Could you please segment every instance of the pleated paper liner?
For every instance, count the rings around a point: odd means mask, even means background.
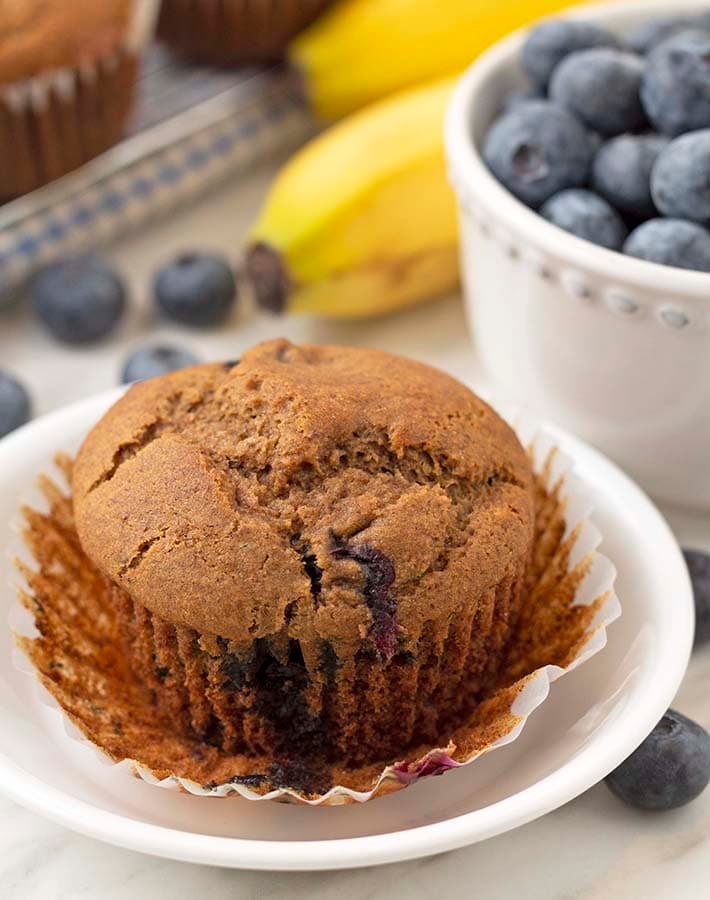
[[[336,766],[320,771],[263,757],[224,754],[216,748],[172,733],[156,716],[150,693],[134,679],[124,654],[107,583],[82,553],[74,528],[70,498],[45,475],[40,482],[47,509],[24,508],[23,536],[27,549],[18,565],[26,582],[10,620],[23,654],[24,670],[39,678],[51,697],[41,690],[41,697],[74,724],[66,729],[69,739],[88,740],[111,761],[149,783],[202,796],[240,795],[248,799],[333,805],[364,801],[405,788],[419,779],[472,763],[479,757],[517,739],[531,713],[548,697],[551,683],[601,650],[606,642],[606,628],[621,612],[613,587],[616,569],[596,550],[601,537],[589,520],[590,507],[583,484],[570,474],[571,463],[544,433],[538,433],[530,449],[536,472],[536,536],[533,560],[526,585],[527,596],[496,687],[461,727],[441,738],[440,745],[409,748],[398,759],[377,761],[358,768]],[[62,465],[68,476],[71,465],[65,458]],[[28,621],[33,622],[34,634],[28,632]]]
[[[121,136],[132,105],[139,54],[153,33],[159,0],[135,0],[132,20],[124,38],[112,51],[74,68],[54,69],[24,80],[0,86],[0,143],[3,148],[3,164],[0,168],[0,201],[19,196],[72,171],[117,143]]]

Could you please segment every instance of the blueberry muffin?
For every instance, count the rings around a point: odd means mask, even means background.
[[[289,41],[301,30],[313,21],[328,4],[328,0],[224,0],[163,0],[158,25],[158,34],[176,53],[193,61],[219,65],[229,65],[245,62],[261,62],[274,61],[282,57]]]
[[[201,365],[136,385],[94,427],[77,456],[73,473],[74,515],[83,551],[107,578],[134,673],[153,690],[158,711],[180,734],[213,744],[226,753],[265,754],[274,760],[339,761],[354,765],[398,756],[409,746],[437,740],[461,723],[492,684],[525,596],[521,592],[533,544],[533,489],[530,462],[511,429],[482,401],[457,381],[424,365],[373,350],[329,346],[296,346],[278,339],[256,346],[237,363]]]
[[[152,0],[42,0],[14,0],[0,4],[0,143],[3,148],[3,164],[0,168],[0,200],[26,193],[68,172],[110,147],[120,138],[131,104],[136,73],[135,27],[141,4]]]

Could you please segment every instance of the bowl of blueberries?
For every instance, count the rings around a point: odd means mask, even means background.
[[[479,357],[495,389],[507,399],[557,421],[601,447],[661,500],[703,508],[710,507],[710,100],[710,3],[635,0],[579,6],[511,35],[481,56],[459,81],[447,115],[446,143],[449,171],[460,207],[463,272],[467,309]]]

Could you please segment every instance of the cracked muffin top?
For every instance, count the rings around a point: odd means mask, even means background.
[[[533,536],[532,472],[527,456],[510,427],[486,404],[454,379],[422,364],[375,350],[332,346],[296,346],[283,339],[257,345],[237,363],[203,365],[134,385],[89,433],[76,459],[73,481],[75,519],[83,549],[100,570],[139,603],[169,622],[246,645],[261,637],[299,639],[308,663],[327,640],[340,656],[366,645],[386,659],[418,638],[424,622],[451,614],[467,594],[473,603],[529,557]]]

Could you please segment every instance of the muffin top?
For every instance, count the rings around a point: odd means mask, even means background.
[[[257,345],[237,363],[203,365],[132,386],[89,433],[76,459],[73,478],[75,520],[83,549],[100,570],[144,606],[169,622],[247,645],[261,637],[296,637],[316,657],[326,640],[343,653],[366,644],[386,659],[418,637],[423,623],[498,585],[531,552],[533,519],[532,476],[528,458],[512,431],[489,406],[451,377],[419,363],[374,350],[332,346],[296,346],[283,339]]]
[[[91,62],[113,49],[121,41],[129,26],[134,0],[4,0],[0,5],[0,83],[7,84],[50,70],[65,67],[74,67]]]

